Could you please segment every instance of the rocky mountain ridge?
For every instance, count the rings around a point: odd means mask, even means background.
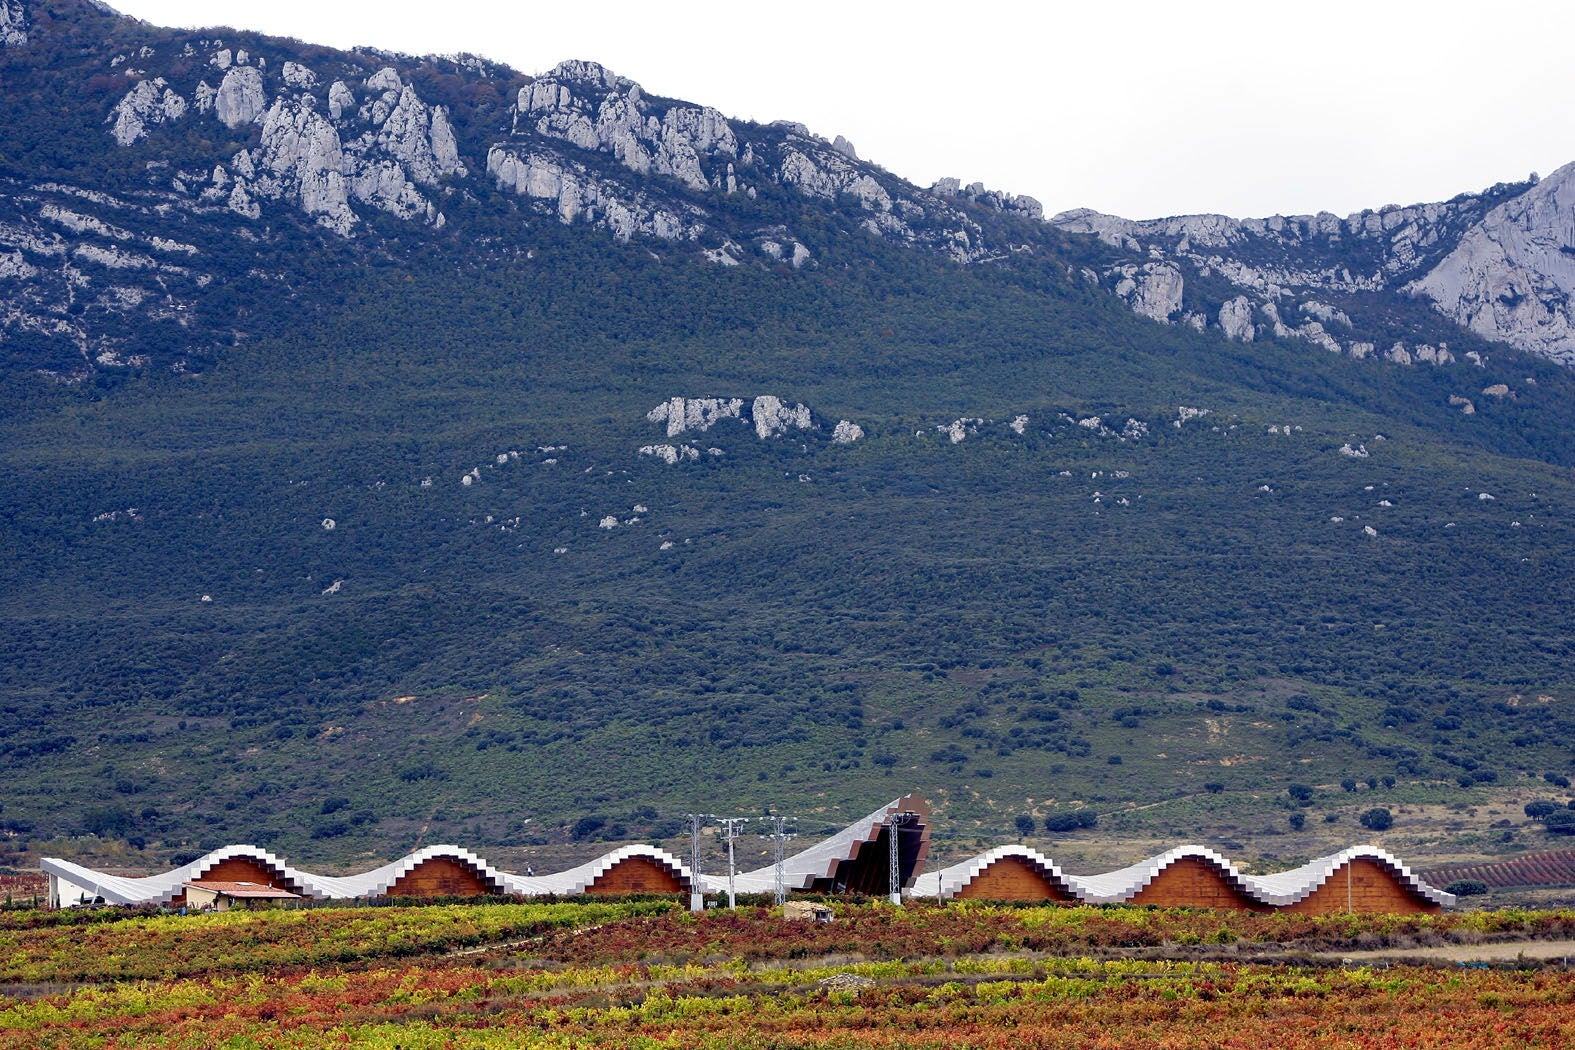
[[[422,59],[362,50],[341,52],[258,35],[162,30],[120,16],[94,0],[63,0],[46,8],[26,0],[0,0],[0,56],[85,93],[85,102],[39,134],[38,154],[74,128],[100,157],[63,163],[45,177],[20,163],[0,167],[0,324],[17,345],[20,366],[72,378],[151,363],[177,369],[233,339],[235,317],[194,321],[214,289],[267,282],[271,267],[253,264],[241,272],[217,260],[236,245],[279,245],[283,225],[300,222],[336,238],[370,236],[389,219],[442,232],[455,206],[513,209],[504,237],[520,240],[545,223],[596,228],[618,241],[644,240],[723,265],[814,269],[835,238],[869,238],[969,265],[1048,261],[1120,298],[1141,316],[1249,342],[1264,338],[1299,340],[1340,354],[1406,365],[1480,365],[1486,342],[1501,342],[1565,364],[1575,363],[1575,167],[1444,202],[1363,212],[1239,220],[1215,214],[1137,221],[1076,209],[1046,220],[1038,201],[947,178],[923,190],[868,162],[840,135],[828,141],[799,124],[735,122],[714,107],[662,98],[593,61],[567,61],[535,78],[474,58]],[[151,347],[133,347],[126,321],[163,326]]]
[[[11,61],[50,63],[49,75],[76,79],[94,91],[95,104],[66,117],[100,130],[108,156],[95,178],[13,179],[0,196],[0,291],[8,329],[60,344],[37,365],[70,377],[151,358],[118,347],[115,319],[158,320],[147,305],[164,285],[123,281],[126,270],[158,274],[158,266],[128,254],[128,245],[168,237],[144,216],[187,228],[183,261],[207,283],[227,279],[209,260],[209,241],[265,243],[292,215],[340,237],[352,237],[377,214],[442,230],[447,202],[504,196],[519,208],[522,233],[541,220],[602,229],[621,242],[637,237],[680,245],[720,265],[817,266],[816,234],[796,227],[805,200],[843,210],[845,230],[976,264],[1033,248],[990,226],[992,216],[1039,217],[1038,203],[947,180],[925,192],[861,159],[842,137],[828,142],[796,124],[757,125],[730,121],[714,108],[659,98],[594,62],[568,61],[533,79],[469,56],[436,61],[367,51],[339,52],[246,33],[227,39],[205,32],[158,31],[84,0],[56,4],[42,29],[29,22],[29,0],[3,0],[0,27]],[[103,47],[71,50],[63,38],[69,30],[106,38]],[[50,218],[62,192],[82,218],[63,224]],[[191,309],[174,290],[161,310]],[[452,106],[468,107],[458,127]],[[499,98],[486,112],[475,99]]]
[[[1065,232],[1095,237],[1114,252],[1102,268],[1084,273],[1126,301],[1136,313],[1161,321],[1214,330],[1235,341],[1271,336],[1300,339],[1354,357],[1380,356],[1398,364],[1448,364],[1458,357],[1446,343],[1399,338],[1375,317],[1374,296],[1422,301],[1468,331],[1569,365],[1575,362],[1575,164],[1542,179],[1500,185],[1442,203],[1364,211],[1342,219],[1330,214],[1240,220],[1214,214],[1134,221],[1083,209],[1056,214],[1049,222]]]

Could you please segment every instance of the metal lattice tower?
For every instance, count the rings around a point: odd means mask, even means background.
[[[728,897],[730,909],[736,909],[735,875],[736,871],[735,856],[735,843],[741,827],[748,822],[750,818],[734,817],[719,817],[715,820],[722,825],[724,839],[727,845],[728,863]]]
[[[701,912],[704,908],[704,893],[701,880],[701,864],[702,830],[708,819],[708,814],[690,813],[686,815],[686,822],[690,835],[691,886],[690,899],[690,911]]]
[[[902,891],[900,861],[899,834],[902,827],[910,823],[918,815],[910,811],[889,814],[884,824],[888,830],[888,888],[890,902],[896,906],[902,906]]]
[[[774,878],[774,894],[775,902],[779,907],[786,901],[787,895],[785,868],[785,844],[795,836],[788,833],[786,829],[790,819],[777,813],[766,818],[771,829],[770,834],[773,840]]]

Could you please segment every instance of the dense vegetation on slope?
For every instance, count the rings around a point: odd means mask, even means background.
[[[783,807],[836,824],[908,789],[937,798],[947,819],[1011,836],[1013,815],[1084,806],[1164,832],[1283,829],[1288,784],[1355,780],[1438,792],[1571,766],[1570,550],[1575,381],[1557,368],[1496,347],[1487,367],[1405,368],[1265,340],[1247,346],[1142,321],[1074,275],[1086,248],[1042,232],[1035,253],[968,269],[864,236],[857,207],[780,197],[737,207],[791,209],[819,268],[714,267],[680,244],[614,242],[481,195],[457,195],[441,232],[374,217],[349,241],[283,217],[255,244],[219,225],[186,232],[220,276],[190,323],[185,372],[131,368],[68,385],[23,366],[3,370],[0,411],[0,753],[10,776],[1,822],[23,839],[91,831],[173,849],[243,840],[335,860],[353,848],[392,854],[418,840],[510,845],[579,835],[667,835],[685,808]],[[736,420],[670,439],[644,415],[669,396],[762,396],[809,404],[818,429],[765,440]],[[1446,402],[1453,389],[1530,376],[1538,381],[1465,417]],[[662,441],[694,443],[700,459],[671,466],[637,450]],[[1130,803],[1197,795],[1190,810],[1122,817]],[[828,439],[841,418],[867,431],[852,445]]]

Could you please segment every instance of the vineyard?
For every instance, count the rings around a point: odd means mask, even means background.
[[[1552,887],[1575,886],[1575,850],[1559,850],[1533,854],[1501,862],[1474,864],[1449,865],[1425,873],[1425,878],[1441,886],[1457,880],[1467,879],[1478,880],[1490,887],[1501,888],[1540,886]]]
[[[47,892],[47,881],[44,876],[35,872],[15,874],[0,873],[0,899],[8,902],[15,901],[19,902],[44,897]]]
[[[1205,1047],[1544,1047],[1575,1044],[1575,975],[1556,960],[1485,968],[1341,964],[1343,950],[1575,938],[1575,912],[1506,911],[1404,916],[1311,916],[1133,909],[837,904],[832,924],[790,923],[763,907],[693,916],[669,901],[626,901],[548,904],[324,909],[186,916],[80,911],[0,916],[0,1050],[45,1047],[515,1047]]]

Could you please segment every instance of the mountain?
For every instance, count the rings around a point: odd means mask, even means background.
[[[658,95],[585,60],[532,77],[480,59],[346,52],[230,30],[159,30],[83,0],[0,0],[0,400],[0,708],[9,855],[70,854],[84,832],[166,854],[242,840],[330,861],[438,840],[516,848],[673,833],[684,810],[778,807],[827,824],[914,789],[956,828],[1015,838],[1015,816],[1098,812],[1101,833],[1206,835],[1292,855],[1384,794],[1400,834],[1420,835],[1424,805],[1465,805],[1571,769],[1570,550],[1575,376],[1548,347],[1456,322],[1418,289],[1474,288],[1516,221],[1537,224],[1502,255],[1527,266],[1532,244],[1555,244],[1561,176],[1360,224],[1180,219],[1156,224],[1042,213],[1036,201],[948,180],[923,190],[796,124],[758,125]],[[1550,312],[1564,276],[1550,264],[1535,287]],[[1308,800],[1326,821],[1292,825]]]
[[[1571,324],[1575,276],[1575,167],[1572,163],[1546,179],[1499,185],[1438,204],[1387,207],[1341,218],[1328,214],[1248,220],[1206,215],[1134,222],[1086,210],[1064,212],[1050,220],[1058,229],[1094,236],[1116,251],[1104,270],[1086,276],[1107,286],[1145,317],[1219,331],[1227,338],[1246,342],[1267,334],[1301,339],[1331,351],[1361,358],[1376,354],[1398,364],[1454,362],[1445,327],[1417,318],[1406,302],[1422,303],[1455,324],[1487,340],[1505,343],[1567,365],[1575,364],[1575,331]]]

